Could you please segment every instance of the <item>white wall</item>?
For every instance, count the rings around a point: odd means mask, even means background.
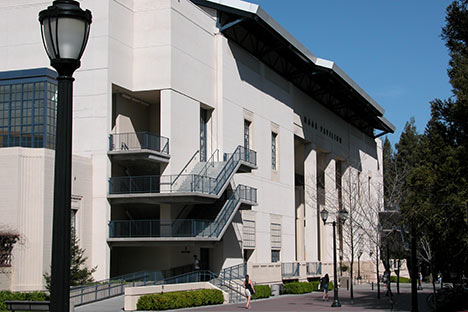
[[[43,272],[49,272],[51,257],[53,193],[54,151],[47,149],[42,149],[13,147],[0,149],[0,199],[0,214],[2,218],[0,222],[0,228],[13,231],[19,234],[20,240],[13,249],[11,289],[16,291],[33,290],[43,289]],[[78,157],[73,157],[73,169],[72,194],[80,197],[82,202],[77,216],[79,226],[78,233],[82,248],[89,250],[92,238],[89,234],[88,226],[91,216],[91,163],[89,159]]]

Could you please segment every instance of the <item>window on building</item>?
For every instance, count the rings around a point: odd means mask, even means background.
[[[0,73],[0,147],[20,146],[25,147],[48,148],[55,149],[55,138],[57,95],[57,84],[55,79],[51,78],[51,71],[43,69],[28,70],[15,72],[4,72]]]
[[[255,225],[255,221],[251,220],[243,220],[243,248],[246,249],[254,249],[256,245],[256,237],[255,233],[256,233]]]
[[[270,226],[270,233],[271,249],[274,250],[280,250],[281,248],[282,243],[281,236],[281,224],[277,223],[271,223]]]
[[[371,178],[369,175],[368,180],[368,199],[370,202],[371,198]]]
[[[281,261],[280,260],[280,250],[271,250],[271,261],[272,263],[277,262]]]
[[[206,161],[207,159],[207,119],[208,113],[207,115],[207,110],[201,108],[200,111],[200,161]]]
[[[71,230],[72,234],[76,234],[76,218],[77,210],[73,209],[71,211]]]
[[[271,162],[272,170],[277,170],[277,134],[273,132],[271,134],[271,158],[272,156]]]
[[[244,120],[244,147],[246,150],[250,149],[250,130],[251,122],[247,120]]]

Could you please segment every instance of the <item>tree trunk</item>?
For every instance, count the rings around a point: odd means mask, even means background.
[[[399,258],[398,260],[397,273],[397,294],[400,294],[399,282],[400,274],[400,267],[401,263]]]
[[[379,268],[379,247],[377,244],[376,249],[376,265],[377,283],[377,298],[380,299],[380,285]]]
[[[416,244],[417,242],[416,235],[416,231],[414,225],[412,226],[411,241],[411,287],[412,307],[411,311],[414,312],[418,312],[418,304],[417,283],[418,274],[417,255],[417,248]]]

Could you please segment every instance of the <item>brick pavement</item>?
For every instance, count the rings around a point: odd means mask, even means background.
[[[370,284],[355,285],[354,294],[354,304],[351,304],[350,293],[346,288],[340,288],[339,294],[342,308],[332,308],[333,292],[329,294],[329,301],[322,301],[321,297],[321,293],[315,292],[309,294],[299,295],[286,295],[253,301],[251,311],[349,311],[390,311],[390,305],[388,297],[385,297],[383,293],[383,286],[381,289],[382,293],[380,300],[376,298],[377,293],[375,288],[372,292]],[[394,293],[394,307],[393,311],[410,311],[411,307],[411,290],[409,284],[401,284],[400,289],[400,295],[396,295],[396,285],[392,284],[392,290]],[[203,307],[179,310],[178,311],[244,311],[245,302],[241,304],[234,304]],[[418,292],[419,312],[426,312],[430,311],[426,305],[426,298],[431,292],[430,285],[425,285],[424,290]]]

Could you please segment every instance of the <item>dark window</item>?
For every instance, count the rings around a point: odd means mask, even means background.
[[[271,167],[272,165],[272,170],[277,170],[277,134],[273,132],[271,134],[271,146],[272,160]]]
[[[249,121],[245,120],[244,121],[244,147],[246,150],[250,149],[250,127],[251,123]]]
[[[271,262],[279,262],[280,260],[280,250],[271,250]]]
[[[207,159],[207,111],[204,109],[200,109],[200,161],[206,161]]]

